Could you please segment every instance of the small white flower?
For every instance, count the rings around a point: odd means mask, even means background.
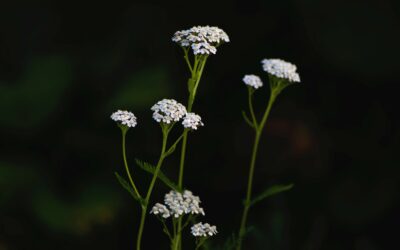
[[[280,59],[263,59],[262,62],[264,71],[268,72],[268,73],[277,77],[289,80],[291,82],[300,82],[300,77],[298,73],[296,72],[297,68],[295,65]]]
[[[200,126],[204,126],[203,122],[201,121],[201,117],[198,115],[194,113],[187,113],[182,122],[182,124],[184,127],[185,128],[196,130]]]
[[[202,42],[200,43],[193,43],[191,46],[192,49],[194,54],[216,54],[217,49],[215,48],[217,47],[213,46],[206,42]]]
[[[211,226],[211,225],[207,223],[203,224],[202,222],[196,224],[191,227],[191,232],[193,236],[198,237],[208,237],[217,234],[217,231],[216,226]]]
[[[200,214],[205,215],[204,210],[204,209],[200,207],[200,198],[197,196],[193,195],[191,191],[185,190],[182,194],[176,191],[172,190],[170,192],[165,195],[164,201],[165,205],[167,205],[172,216],[176,218],[184,214]]]
[[[258,88],[263,86],[263,82],[261,80],[259,76],[255,75],[245,75],[243,79],[243,82],[247,85],[253,87],[254,89],[258,89]]]
[[[153,119],[157,121],[158,122],[162,122],[168,124],[179,121],[182,117],[186,115],[187,112],[185,106],[172,99],[163,99],[152,106],[151,110],[155,112],[153,114]]]
[[[137,124],[137,119],[133,113],[131,112],[120,110],[118,110],[111,115],[111,119],[119,123],[128,127],[135,127]]]
[[[178,44],[183,47],[191,47],[195,55],[200,54],[216,54],[217,51],[216,47],[225,42],[230,42],[228,35],[221,29],[217,27],[203,26],[195,26],[187,30],[178,31],[173,35],[172,40]]]
[[[166,206],[162,204],[158,203],[156,203],[153,207],[150,212],[152,214],[158,215],[159,213],[163,218],[167,218],[170,217],[170,212]]]

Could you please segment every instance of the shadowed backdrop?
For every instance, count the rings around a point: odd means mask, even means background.
[[[173,98],[183,103],[187,102],[187,80],[189,76],[181,49],[170,40],[174,32],[196,25],[215,25],[225,30],[232,42],[219,47],[216,55],[209,56],[193,110],[202,116],[205,126],[190,135],[184,185],[202,198],[207,217],[203,219],[217,225],[220,233],[210,242],[213,247],[221,246],[230,235],[238,230],[247,177],[253,134],[241,117],[241,110],[246,110],[247,90],[241,80],[244,74],[259,74],[267,84],[267,75],[262,70],[260,61],[264,58],[281,58],[297,65],[302,82],[286,89],[275,104],[261,142],[255,180],[255,194],[276,183],[295,183],[294,189],[266,200],[252,209],[249,219],[251,231],[246,241],[247,249],[296,250],[340,249],[373,250],[394,249],[398,247],[399,209],[399,120],[396,106],[399,88],[398,71],[399,45],[399,3],[395,1],[326,1],[304,0],[260,1],[207,1],[195,2],[179,1],[158,3],[154,1],[73,3],[68,1],[0,2],[0,250],[41,249],[132,249],[135,241],[139,212],[139,207],[115,179],[114,171],[123,172],[120,131],[108,116],[117,109],[130,109],[138,118],[138,127],[130,130],[127,137],[128,158],[142,188],[149,183],[149,176],[134,166],[135,157],[154,163],[160,151],[161,134],[158,124],[152,120],[151,105],[163,98]],[[144,249],[166,249],[168,242],[158,221],[150,215],[145,230]],[[256,92],[256,113],[260,116],[268,99],[268,88],[264,87]],[[172,179],[177,179],[178,153],[166,161],[163,170]],[[160,201],[167,189],[159,182],[151,203]],[[186,239],[184,246],[191,250],[191,241]]]

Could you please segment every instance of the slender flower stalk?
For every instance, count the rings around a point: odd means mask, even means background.
[[[208,56],[196,56],[194,65],[190,68],[190,62],[188,63],[191,73],[191,77],[188,82],[189,92],[189,98],[187,108],[188,112],[191,112],[194,102],[196,96],[197,90]],[[178,186],[181,190],[183,187],[183,183],[185,160],[187,146],[188,134],[189,130],[185,129],[183,136],[179,169]],[[177,228],[178,233],[174,250],[178,250],[182,249],[181,230],[182,232],[182,218],[179,218]],[[184,48],[186,55],[188,54],[187,49]],[[188,61],[187,57],[184,58]]]
[[[162,128],[163,136],[162,147],[160,155],[160,157],[156,166],[156,168],[155,173],[154,173],[150,184],[145,198],[143,203],[141,207],[142,211],[141,216],[137,239],[136,249],[139,250],[141,249],[141,241],[143,233],[144,226],[147,215],[148,204],[157,178],[163,162],[166,156],[165,154],[166,152],[166,148],[168,137],[169,129],[164,127]]]
[[[128,131],[130,128],[134,128],[137,124],[137,119],[135,115],[131,112],[127,111],[118,110],[111,115],[111,119],[115,121],[117,123],[121,130],[122,140],[122,152],[125,169],[126,172],[130,183],[136,196],[136,197],[141,198],[141,197],[137,188],[133,180],[128,163],[126,155],[126,135]]]
[[[292,64],[279,59],[264,59],[262,62],[264,71],[268,73],[269,77],[270,91],[270,95],[268,103],[261,120],[259,123],[254,112],[253,101],[253,95],[255,90],[263,86],[261,79],[255,75],[246,75],[243,79],[244,83],[248,86],[248,102],[251,120],[246,117],[245,118],[249,125],[254,129],[255,135],[250,162],[248,179],[247,184],[246,198],[244,202],[244,208],[241,220],[236,250],[241,250],[243,240],[246,233],[246,227],[249,210],[252,204],[252,193],[254,172],[259,144],[263,131],[273,105],[276,99],[283,89],[295,82],[300,82],[300,78],[296,70],[297,70],[296,66]]]
[[[187,108],[187,112],[191,112],[194,102],[196,95],[197,89],[204,69],[205,63],[206,65],[207,56],[203,57],[196,57],[191,77],[188,82],[189,88],[189,98]],[[183,179],[185,159],[188,134],[189,130],[185,130],[182,142],[181,151],[180,165],[179,174],[178,184],[179,188],[183,188]],[[191,86],[193,86],[191,91],[190,92]],[[186,50],[188,49],[183,49]]]
[[[122,138],[122,150],[123,158],[125,169],[126,172],[131,185],[137,197],[141,198],[141,196],[133,180],[132,175],[129,168],[127,159],[126,154],[126,137],[127,129],[122,127],[121,126]]]

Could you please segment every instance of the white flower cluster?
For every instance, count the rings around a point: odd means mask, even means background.
[[[199,197],[193,195],[191,191],[185,190],[182,194],[173,190],[165,195],[164,200],[165,205],[158,203],[154,205],[150,213],[155,214],[160,214],[163,218],[167,218],[171,216],[177,218],[182,215],[187,214],[198,214],[205,215],[204,209],[199,206],[201,202]]]
[[[263,59],[262,62],[264,71],[268,72],[268,73],[277,77],[289,80],[291,82],[300,82],[300,78],[298,73],[296,72],[297,68],[295,65],[280,59]]]
[[[168,209],[165,205],[158,203],[156,203],[151,210],[150,214],[151,213],[156,215],[160,214],[163,218],[167,218],[170,217],[170,213]]]
[[[137,119],[133,113],[131,112],[120,110],[118,110],[111,115],[111,119],[119,123],[128,127],[135,127],[137,124]]]
[[[253,87],[254,89],[258,89],[258,88],[263,86],[263,82],[261,80],[259,76],[255,75],[245,75],[243,79],[243,82],[247,85]]]
[[[204,224],[200,222],[196,224],[191,227],[191,232],[193,236],[200,237],[207,237],[215,235],[217,232],[216,226],[211,226],[210,224],[206,223]]]
[[[224,42],[229,42],[230,40],[227,34],[221,29],[217,27],[203,26],[196,26],[186,30],[178,31],[173,35],[172,40],[178,44],[183,47],[191,47],[195,55],[200,54],[216,54],[217,50],[216,46],[218,46]]]
[[[152,106],[151,110],[154,111],[153,115],[153,119],[157,121],[158,122],[162,122],[168,124],[179,121],[181,118],[185,116],[187,112],[185,106],[172,99],[163,99]]]
[[[200,126],[204,126],[203,122],[201,121],[201,117],[198,115],[194,113],[187,113],[183,120],[182,124],[184,127],[185,128],[196,130]]]

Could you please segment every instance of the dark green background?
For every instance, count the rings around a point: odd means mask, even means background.
[[[183,103],[187,102],[186,82],[188,75],[179,47],[170,41],[173,32],[196,25],[218,25],[230,35],[231,43],[221,46],[216,55],[209,58],[199,90],[194,110],[202,116],[206,126],[190,136],[189,141],[185,185],[202,198],[207,217],[203,219],[217,225],[220,232],[211,243],[219,245],[238,228],[253,134],[241,118],[241,110],[246,108],[246,89],[241,80],[244,74],[254,73],[268,79],[259,62],[264,58],[281,58],[297,64],[302,81],[284,91],[274,107],[262,141],[256,170],[255,193],[275,183],[295,183],[293,190],[265,201],[252,210],[249,220],[253,227],[244,249],[290,250],[346,249],[367,250],[399,249],[399,122],[397,104],[399,88],[399,2],[382,0],[350,1],[285,0],[261,1],[165,1],[161,4],[151,1],[118,2],[24,1],[3,1],[0,6],[0,250],[41,249],[133,249],[139,214],[139,208],[116,181],[113,171],[123,173],[119,130],[108,116],[118,108],[130,109],[138,116],[139,126],[128,133],[128,156],[132,166],[135,157],[155,163],[160,149],[160,132],[157,124],[152,120],[150,106],[162,98],[173,98]],[[167,242],[159,223],[150,216],[145,230],[144,249],[167,249]],[[176,155],[168,159],[163,170],[172,178],[176,177],[178,160]],[[263,88],[256,93],[257,110],[265,109],[269,88]],[[167,190],[159,184],[152,202],[160,201]],[[150,181],[146,174],[137,169],[137,177],[141,187]],[[190,241],[185,243],[186,249],[191,249]]]

